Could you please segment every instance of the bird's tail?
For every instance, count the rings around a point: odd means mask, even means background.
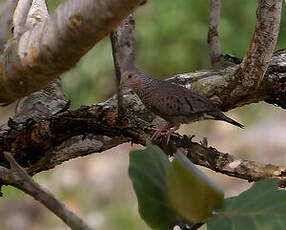
[[[243,125],[236,121],[226,116],[226,115],[219,111],[215,112],[214,113],[216,114],[212,114],[210,113],[208,114],[213,116],[215,120],[220,120],[225,121],[231,124],[239,127],[243,129],[244,127]]]

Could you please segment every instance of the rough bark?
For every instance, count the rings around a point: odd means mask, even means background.
[[[0,131],[0,164],[2,166],[8,167],[8,163],[1,154],[4,151],[12,152],[18,162],[32,174],[51,168],[69,159],[95,152],[100,152],[128,141],[143,144],[152,133],[152,126],[156,124],[157,120],[153,114],[149,113],[135,95],[128,91],[124,93],[125,103],[127,107],[126,118],[128,122],[118,122],[117,103],[116,96],[103,103],[73,111],[62,109],[58,113],[40,121],[31,119],[21,122],[10,119],[7,126]],[[12,53],[7,65],[3,67],[7,68],[0,79],[0,101],[2,95],[9,95],[9,91],[22,84],[26,87],[30,82],[17,81],[22,78],[14,67],[21,67],[21,71],[26,68],[24,74],[45,82],[46,77],[53,77],[69,68],[97,41],[116,26],[135,7],[144,1],[139,1],[128,2],[129,9],[116,8],[116,4],[120,4],[125,1],[96,1],[88,0],[79,6],[77,1],[70,0],[62,4],[55,13],[44,22],[24,34],[19,41],[15,40],[6,51]],[[168,80],[188,87],[192,87],[201,94],[212,99],[223,112],[246,104],[262,101],[278,105],[282,108],[286,108],[286,59],[285,50],[278,51],[269,62],[269,56],[272,51],[279,25],[281,6],[279,1],[269,5],[265,1],[261,0],[259,6],[257,27],[261,29],[254,35],[254,40],[259,37],[270,45],[261,51],[261,43],[252,42],[248,53],[240,65],[237,59],[226,56],[221,66],[213,69],[175,76]],[[278,178],[284,181],[285,167],[259,165],[254,162],[241,160],[201,144],[192,142],[189,137],[172,137],[169,146],[158,143],[168,153],[172,153],[178,148],[183,148],[194,162],[205,166],[222,173],[250,180],[255,180],[267,177]],[[261,62],[254,66],[256,71],[251,68],[251,74],[246,78],[242,78],[246,72],[247,68],[253,66],[252,55],[257,55],[262,54]],[[271,20],[266,21],[268,26],[261,28],[262,20],[258,17],[266,15],[271,16]],[[65,38],[65,40],[58,39],[50,46],[45,45],[47,41],[52,41],[54,33]],[[51,36],[44,37],[40,40],[34,40],[45,30],[51,31]],[[250,87],[254,79],[261,81],[260,87]],[[93,14],[101,15],[99,11],[103,9],[111,14],[105,14],[94,19]],[[15,82],[9,80],[9,74],[15,72]],[[19,46],[20,53],[19,57],[12,56]],[[65,48],[65,55],[56,52]],[[56,63],[59,57],[64,61],[58,65]],[[15,93],[17,97],[27,91],[23,89],[21,93]],[[91,27],[97,29],[98,34],[90,30]],[[271,38],[262,35],[266,32],[270,34]],[[3,93],[1,87],[9,89]],[[3,102],[7,102],[7,97],[2,98]],[[3,55],[1,61],[7,61]],[[74,42],[80,42],[76,47]],[[256,77],[264,75],[266,71],[264,78]],[[63,69],[62,63],[67,64]],[[259,70],[263,68],[263,75]],[[51,66],[55,68],[44,69]],[[253,45],[258,49],[252,49]]]
[[[156,123],[158,119],[146,110],[135,94],[128,90],[124,94],[124,101],[127,108],[126,118],[128,122],[123,124],[117,121],[117,101],[116,96],[104,102],[90,107],[86,106],[74,111],[67,110],[42,121],[35,121],[31,119],[23,123],[17,123],[12,120],[8,122],[9,127],[5,130],[0,131],[0,153],[4,151],[12,152],[16,160],[32,174],[49,169],[69,159],[90,154],[94,152],[100,152],[116,146],[122,143],[130,141],[144,145],[146,140],[153,132],[152,128]],[[286,86],[286,59],[285,50],[276,53],[259,89],[254,90],[248,97],[228,103],[228,85],[224,83],[239,65],[235,64],[223,69],[215,69],[175,76],[169,80],[189,87],[191,82],[194,89],[214,100],[221,109],[229,110],[235,107],[264,100],[281,106],[286,109]],[[245,179],[252,180],[268,177],[279,178],[284,181],[285,168],[278,166],[267,166],[239,159],[198,143],[191,142],[188,137],[171,137],[170,144],[166,146],[162,144],[161,147],[168,153],[172,153],[178,148],[183,148],[194,162],[203,165],[221,173]],[[7,167],[8,165],[3,156],[0,155],[0,165]]]

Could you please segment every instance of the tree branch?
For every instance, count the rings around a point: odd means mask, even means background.
[[[55,114],[68,108],[69,106],[68,102],[64,98],[64,96],[61,87],[61,79],[57,79],[48,85],[49,86],[44,89],[29,95],[29,96],[19,99],[16,108],[16,113],[13,119],[16,122],[23,122],[28,119],[32,118],[36,120],[42,119],[48,117],[53,114]],[[32,6],[27,14],[28,15],[27,20],[25,17],[25,27],[30,29],[39,24],[43,22],[45,18],[49,17],[48,11],[45,0],[33,0]]]
[[[186,153],[188,158],[195,164],[203,166],[212,170],[226,175],[248,180],[250,182],[265,178],[275,178],[279,180],[281,184],[285,184],[286,180],[286,166],[280,166],[268,164],[264,164],[249,160],[244,160],[227,153],[220,152],[212,147],[207,147],[201,144],[196,143],[192,142],[193,143],[180,144],[184,149]]]
[[[129,68],[135,67],[135,46],[136,42],[135,35],[135,21],[131,13],[122,23],[117,29],[117,30],[111,33],[110,38],[112,46],[112,50],[115,69],[116,77],[117,91],[118,99],[118,103],[119,117],[122,118],[125,112],[124,111],[121,86],[120,83],[121,74]]]
[[[131,68],[135,68],[135,56],[136,44],[135,25],[135,21],[133,15],[134,14],[130,14],[122,23],[111,35],[113,43],[114,50],[114,54],[118,63],[120,67],[121,72]]]
[[[22,190],[26,193],[30,195],[41,203],[66,223],[71,229],[80,230],[91,230],[91,228],[85,224],[83,220],[76,215],[62,202],[54,197],[48,190],[44,188],[33,180],[25,170],[17,163],[12,154],[8,152],[4,152],[4,155],[11,167],[11,171],[2,167],[0,171],[0,176],[4,174],[6,179],[2,181],[6,184],[10,184]]]
[[[23,34],[26,30],[26,22],[28,14],[32,4],[33,0],[18,0],[18,3],[16,8],[14,12],[13,18],[14,32],[14,38],[17,38]]]
[[[282,8],[282,0],[259,0],[257,11],[257,21],[254,34],[249,48],[247,53],[242,62],[236,76],[240,78],[244,87],[249,89],[254,88],[258,88],[262,81],[269,64],[276,45],[277,40],[279,32]],[[248,90],[244,93],[247,94]]]
[[[212,69],[208,71],[189,73],[171,78],[170,81],[186,86],[188,88],[192,88],[201,94],[209,98],[223,111],[227,111],[244,105],[261,101],[265,101],[269,103],[277,105],[285,109],[286,107],[286,97],[285,90],[286,85],[284,73],[286,69],[285,59],[286,49],[275,52],[270,62],[269,67],[263,80],[259,88],[249,89],[247,85],[243,84],[240,78],[236,77],[236,75],[239,65],[235,64],[230,64],[226,67],[222,67],[218,69]],[[230,58],[226,55],[227,62],[234,60],[237,64],[237,59]]]
[[[50,116],[64,110],[68,109],[69,104],[65,101],[63,93],[61,89],[61,79],[56,79],[46,88],[20,99],[16,109],[17,109],[14,119],[16,123],[24,122],[30,119],[39,120]],[[15,182],[13,185],[34,197],[34,198],[40,202],[61,219],[72,229],[87,230],[91,230],[91,228],[79,217],[66,207],[64,203],[57,199],[49,192],[33,181],[26,171],[21,168],[12,156],[12,155],[7,152],[3,154],[9,162],[12,169],[14,170],[21,180],[21,182],[17,181],[6,181],[7,185]],[[14,19],[18,24],[18,32],[17,29],[15,37],[20,36],[23,30],[23,27],[28,28],[32,28],[43,21],[44,19],[48,17],[48,12],[45,0],[34,0],[29,12],[24,12],[26,16],[20,15],[22,18],[22,22],[17,22],[15,15]]]
[[[157,124],[158,119],[145,108],[136,95],[127,90],[123,94],[127,106],[126,117],[128,123],[121,124],[117,122],[117,101],[115,97],[91,107],[86,106],[74,111],[69,110],[40,121],[28,120],[22,123],[17,123],[12,120],[8,121],[8,128],[0,130],[0,152],[5,151],[13,152],[15,159],[26,168],[28,173],[32,175],[38,172],[52,168],[61,163],[72,158],[106,150],[128,141],[144,145],[147,138],[151,136],[153,132],[152,127]],[[277,178],[284,182],[286,173],[284,167],[280,166],[259,164],[252,161],[242,160],[225,153],[220,152],[213,148],[193,142],[188,137],[171,137],[170,144],[160,146],[168,153],[174,153],[177,148],[182,148],[194,162],[221,173],[249,180],[257,180],[263,178]],[[264,100],[272,100],[278,103],[281,98],[286,97],[286,92],[279,89],[277,85],[285,84],[286,60],[285,50],[276,53],[259,89],[255,89],[251,96],[235,101],[231,106],[226,104],[224,100],[217,101],[218,106],[227,110],[239,105]],[[215,82],[214,86],[221,85],[220,90],[213,90],[212,86],[208,89],[214,93],[209,97],[214,100],[217,94],[224,94],[220,91],[228,90],[228,85],[223,85],[225,79],[239,65],[233,65],[226,68],[192,73],[176,76],[169,80],[188,87],[192,84],[193,88],[201,93],[209,94],[205,87],[199,87],[207,81]],[[0,166],[8,167],[4,157],[0,155]],[[284,99],[282,107],[286,108]],[[220,97],[225,100],[229,97]]]
[[[12,17],[13,17],[13,13],[17,5],[18,0],[10,0],[4,3],[6,5],[1,5],[2,8],[3,6],[3,11],[1,11],[1,15],[2,15],[1,19],[0,28],[0,54],[2,54],[8,39],[11,27]]]
[[[55,12],[42,23],[29,30],[22,35],[19,40],[12,41],[4,52],[0,61],[0,103],[4,104],[8,104],[19,98],[45,87],[49,83],[58,77],[60,74],[74,66],[83,55],[89,50],[100,40],[118,26],[122,20],[126,17],[137,7],[141,4],[145,3],[145,0],[87,0],[83,1],[73,0],[65,0],[55,11]]]
[[[208,31],[208,43],[210,47],[211,64],[214,65],[222,61],[223,59],[223,55],[219,39],[218,29],[220,16],[221,2],[221,0],[211,0],[210,13],[210,17]]]
[[[29,29],[32,29],[36,25],[44,21],[45,21],[45,19],[49,17],[49,15],[47,7],[46,0],[33,0],[32,5],[30,9],[26,23],[26,27]]]

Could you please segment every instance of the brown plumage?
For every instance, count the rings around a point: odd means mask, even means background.
[[[139,97],[147,109],[166,120],[169,124],[168,126],[160,128],[155,132],[152,138],[156,138],[160,135],[163,134],[168,136],[168,141],[170,135],[179,128],[180,124],[184,124],[200,120],[209,119],[224,121],[236,126],[243,128],[243,125],[226,116],[208,99],[202,96],[190,89],[165,81],[153,79],[140,72],[137,70],[131,70],[123,73],[121,77],[121,85],[132,89]]]

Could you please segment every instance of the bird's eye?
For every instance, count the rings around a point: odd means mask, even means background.
[[[129,79],[133,77],[132,76],[130,73],[128,76]]]

